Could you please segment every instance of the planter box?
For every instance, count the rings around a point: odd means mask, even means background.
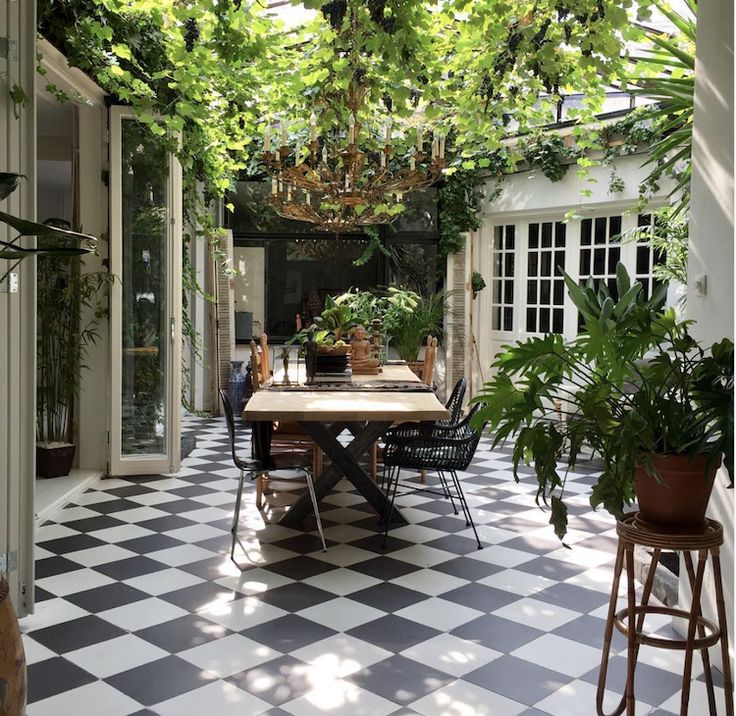
[[[76,449],[76,445],[65,445],[57,447],[36,446],[36,473],[38,477],[48,478],[64,476],[68,475],[72,467]]]

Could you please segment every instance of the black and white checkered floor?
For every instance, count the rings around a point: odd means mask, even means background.
[[[590,716],[595,713],[595,689],[616,542],[612,519],[586,506],[592,468],[572,475],[567,490],[575,494],[569,550],[562,548],[534,503],[534,480],[512,481],[508,451],[492,451],[484,438],[469,471],[460,475],[485,548],[478,551],[471,532],[443,499],[422,493],[404,497],[400,503],[410,524],[393,531],[387,550],[381,550],[375,515],[345,480],[321,504],[329,551],[322,553],[316,536],[265,523],[254,505],[250,483],[241,522],[246,553],[241,552],[242,574],[227,556],[237,473],[229,459],[224,421],[188,418],[185,429],[198,435],[198,446],[177,475],[105,480],[37,530],[37,613],[21,621],[29,667],[29,716],[202,716],[308,715],[367,716],[422,714],[428,716]],[[637,674],[637,713],[665,716],[679,711],[681,655],[642,647]],[[623,639],[616,634],[607,705],[612,708],[624,678]],[[694,682],[690,714],[706,713],[703,682]],[[662,631],[670,630],[666,616],[659,625]]]

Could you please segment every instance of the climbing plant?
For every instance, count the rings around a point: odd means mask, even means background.
[[[626,42],[639,36],[637,25],[629,21],[635,0],[472,0],[305,0],[304,5],[317,11],[313,20],[289,32],[267,13],[267,2],[209,0],[38,0],[39,31],[75,65],[94,77],[114,101],[131,105],[139,121],[177,153],[183,169],[188,242],[206,240],[211,250],[218,251],[218,233],[211,212],[212,202],[221,201],[242,169],[256,170],[265,127],[285,121],[287,138],[292,145],[305,141],[311,112],[316,112],[319,136],[340,134],[347,125],[346,89],[359,86],[367,98],[360,118],[368,152],[381,146],[387,116],[394,121],[394,145],[398,155],[414,144],[419,122],[453,139],[453,173],[447,176],[442,251],[456,250],[461,232],[477,225],[476,209],[480,180],[472,171],[490,169],[511,126],[523,133],[550,120],[551,110],[565,93],[575,91],[585,98],[570,116],[580,122],[588,121],[602,105],[606,87],[622,77],[626,62]],[[183,267],[185,291],[199,289],[191,267]],[[351,8],[358,27],[350,27]]]

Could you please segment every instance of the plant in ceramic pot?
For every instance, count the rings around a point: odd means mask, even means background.
[[[37,284],[37,315],[38,325],[37,348],[37,474],[43,477],[54,477],[69,474],[74,456],[75,406],[88,348],[98,340],[107,307],[107,297],[112,275],[104,271],[83,272],[75,257],[41,255],[38,259]],[[59,245],[59,239],[39,237],[39,245],[51,248]]]
[[[485,403],[476,420],[488,422],[498,444],[510,438],[514,440],[513,467],[516,480],[521,463],[532,462],[538,483],[537,503],[551,507],[550,521],[561,540],[567,531],[565,484],[567,470],[573,470],[581,453],[592,451],[602,459],[602,471],[589,499],[594,508],[601,506],[617,517],[638,498],[641,519],[663,528],[700,529],[716,471],[722,460],[731,476],[733,471],[733,343],[726,338],[705,349],[689,333],[690,322],[678,320],[674,310],[664,308],[666,286],[660,286],[651,298],[643,297],[641,284],[632,283],[623,265],[617,267],[617,298],[611,295],[603,282],[597,289],[592,280],[582,287],[566,276],[568,291],[585,324],[583,330],[570,343],[553,333],[505,347],[494,363],[495,375],[476,398]]]
[[[447,308],[447,301],[444,293],[439,292],[420,297],[412,311],[404,314],[395,324],[392,334],[392,346],[398,353],[400,358],[408,363],[416,362],[422,343],[428,335],[437,335],[441,333],[444,316]]]

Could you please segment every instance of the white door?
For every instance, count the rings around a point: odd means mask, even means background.
[[[111,383],[110,475],[126,475],[173,472],[178,471],[180,458],[181,330],[181,169],[179,163],[150,132],[136,120],[129,108],[111,107],[110,114],[110,246],[111,269],[116,278],[111,298]]]

